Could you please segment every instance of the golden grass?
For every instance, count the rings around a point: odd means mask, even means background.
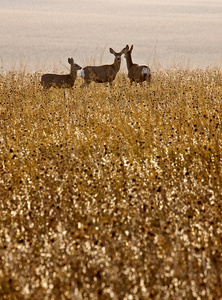
[[[151,86],[131,86],[123,73],[119,75],[112,89],[98,84],[80,90],[81,79],[76,80],[75,88],[68,90],[51,89],[45,93],[39,85],[39,74],[8,73],[0,77],[1,104],[0,108],[0,299],[200,299],[220,299],[222,295],[222,259],[221,255],[222,235],[222,123],[222,72],[218,69],[194,70],[173,69],[154,73]]]

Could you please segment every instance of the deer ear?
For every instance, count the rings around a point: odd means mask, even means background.
[[[126,45],[125,49],[128,51],[129,49],[129,45]]]
[[[73,64],[74,62],[73,58],[68,58],[68,60],[69,64]]]
[[[121,53],[121,55],[125,53],[126,50],[127,52],[127,47],[126,47],[122,49],[120,53]]]
[[[133,44],[130,49],[131,52],[133,49]]]
[[[115,55],[115,52],[112,48],[108,49],[111,51],[109,52]]]

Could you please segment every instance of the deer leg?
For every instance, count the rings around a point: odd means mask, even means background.
[[[91,81],[89,80],[84,79],[84,81],[82,85],[79,87],[81,88],[89,86],[89,85]]]
[[[151,76],[148,76],[147,81],[148,85],[150,85],[151,81]]]
[[[134,80],[132,79],[130,79],[130,86],[132,86]]]

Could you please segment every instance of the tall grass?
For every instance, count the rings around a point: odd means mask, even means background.
[[[130,86],[125,74],[119,74],[113,88],[93,83],[87,88],[80,88],[81,79],[77,80],[74,89],[43,91],[39,84],[39,74],[8,73],[0,77],[0,225],[0,299],[102,299],[220,299],[222,295],[222,259],[221,254],[222,230],[222,74],[220,69],[193,70],[172,69],[165,71],[158,71],[153,74],[151,86]]]

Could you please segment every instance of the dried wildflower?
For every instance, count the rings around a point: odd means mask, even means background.
[[[3,298],[34,298],[39,294],[44,298],[90,299],[105,298],[124,298],[128,299],[159,298],[217,298],[221,296],[220,283],[220,264],[221,190],[222,167],[221,162],[221,81],[218,70],[185,70],[174,69],[168,70],[166,76],[161,70],[154,73],[150,87],[133,86],[129,88],[124,73],[119,77],[111,90],[96,84],[84,90],[78,88],[82,82],[76,81],[77,87],[65,93],[59,90],[44,92],[38,87],[38,74],[6,74],[0,87],[1,95],[0,113],[2,114],[0,142],[0,197],[0,227],[2,272],[0,276],[0,293]],[[207,271],[202,266],[207,266]]]

